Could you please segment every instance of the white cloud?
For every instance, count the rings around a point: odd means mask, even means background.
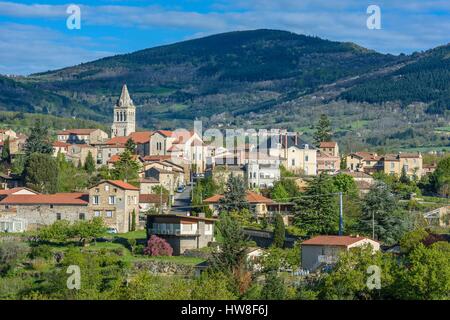
[[[308,35],[314,35],[337,41],[351,41],[365,47],[387,53],[409,52],[431,48],[448,42],[450,31],[450,1],[446,0],[374,0],[335,0],[216,0],[202,12],[196,12],[158,6],[134,6],[113,2],[115,5],[81,5],[82,29],[104,26],[132,28],[157,28],[184,32],[184,38],[192,38],[226,31],[265,28],[280,29]],[[69,65],[74,61],[78,62],[104,54],[96,48],[106,44],[101,38],[97,39],[98,45],[85,45],[76,48],[54,39],[40,39],[41,33],[30,41],[37,53],[55,48],[71,48],[71,52],[67,52],[67,59],[55,50],[57,57],[62,59],[64,63],[57,63],[56,59],[46,57],[41,59],[51,62],[46,68],[52,68],[56,65]],[[0,15],[8,17],[61,20],[61,24],[65,25],[66,9],[67,5],[20,4],[12,2],[0,2]],[[381,7],[382,17],[382,30],[367,30],[366,25],[366,9],[369,4],[377,4]],[[0,39],[0,51],[4,52],[5,45],[4,34]],[[12,50],[23,52],[18,42]],[[75,54],[70,53],[80,51],[80,60],[76,61]],[[39,45],[48,46],[39,51]],[[52,30],[46,30],[47,35]]]
[[[26,74],[60,68],[70,65],[73,65],[111,55],[113,52],[107,52],[95,49],[95,45],[90,38],[82,37],[72,37],[56,32],[51,29],[27,25],[13,24],[1,24],[0,43],[0,59],[3,63],[0,67],[0,74]]]

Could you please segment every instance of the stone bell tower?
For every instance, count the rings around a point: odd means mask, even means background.
[[[130,97],[126,84],[124,84],[122,90],[121,95],[116,104],[114,108],[113,123],[111,129],[111,137],[123,136],[127,136],[135,131],[136,126],[135,123],[135,115],[136,109]]]

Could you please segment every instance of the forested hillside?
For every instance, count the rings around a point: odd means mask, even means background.
[[[301,131],[308,135],[310,125],[323,113],[331,117],[338,141],[347,141],[349,146],[357,144],[376,146],[393,145],[405,145],[411,148],[433,146],[444,147],[449,145],[448,135],[434,129],[449,126],[450,45],[444,46],[421,53],[395,56],[378,53],[350,43],[343,43],[276,30],[255,30],[249,31],[231,32],[110,57],[75,66],[19,78],[0,77],[0,110],[39,113],[68,117],[89,119],[109,124],[112,110],[123,84],[127,84],[138,111],[138,125],[144,129],[190,127],[194,118],[203,120],[205,126],[237,126],[282,127]]]
[[[443,114],[446,110],[450,110],[450,44],[426,52],[422,56],[418,55],[412,56],[413,59],[417,58],[417,61],[406,66],[393,73],[380,78],[374,81],[369,81],[358,85],[342,94],[341,97],[350,101],[363,101],[371,103],[381,103],[387,101],[398,101],[404,106],[414,102],[422,102],[431,103],[426,112],[432,114]]]

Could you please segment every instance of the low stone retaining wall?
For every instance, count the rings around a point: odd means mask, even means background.
[[[144,271],[146,270],[154,274],[177,275],[192,275],[194,272],[194,266],[188,265],[179,264],[171,262],[163,261],[151,260],[146,261],[138,261],[134,263],[134,268],[139,271]]]

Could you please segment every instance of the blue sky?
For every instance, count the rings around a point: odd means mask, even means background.
[[[26,74],[60,68],[115,54],[123,53],[227,31],[266,28],[285,30],[340,41],[351,41],[368,48],[385,53],[398,54],[424,50],[450,42],[450,0],[232,0],[214,0],[210,1],[192,0],[181,1],[177,0],[156,1],[144,0],[81,0],[72,2],[43,0],[0,1],[0,74]],[[66,26],[66,9],[71,2],[81,7],[81,30],[69,30]],[[381,8],[381,30],[370,30],[366,27],[367,7],[373,3]]]

